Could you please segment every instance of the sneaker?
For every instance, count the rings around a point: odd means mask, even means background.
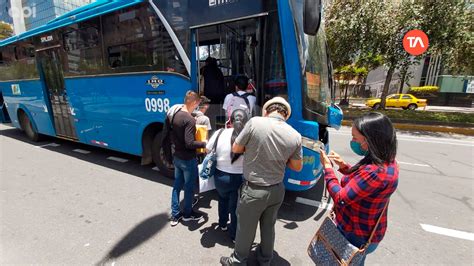
[[[226,226],[219,226],[221,230],[225,232],[226,231],[228,231],[228,227]]]
[[[192,204],[192,208],[193,207],[199,202],[199,196],[195,197],[194,197]]]
[[[231,258],[229,257],[221,257],[220,260],[221,265],[226,266],[231,266],[232,264]]]
[[[183,217],[181,214],[177,214],[179,215],[176,217],[172,217],[170,222],[171,226],[174,226],[172,227],[176,226]]]
[[[183,221],[194,221],[199,220],[203,217],[202,214],[200,214],[196,212],[193,211],[189,216],[185,216],[183,217]]]

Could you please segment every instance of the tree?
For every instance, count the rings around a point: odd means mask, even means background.
[[[428,53],[435,55],[442,55],[448,68],[454,71],[472,73],[474,64],[473,55],[474,44],[472,32],[472,11],[466,8],[467,3],[463,0],[452,0],[440,1],[434,0],[412,1],[382,1],[376,0],[354,1],[334,0],[331,6],[327,8],[326,19],[328,42],[334,62],[335,67],[351,64],[359,57],[366,54],[380,55],[387,72],[382,94],[381,107],[385,109],[385,101],[393,75],[398,68],[400,71],[402,83],[410,76],[409,70],[412,65],[420,61],[421,56],[415,57],[409,55],[403,48],[403,37],[411,29],[421,29],[428,35],[430,42]]]
[[[10,37],[14,35],[13,30],[10,24],[8,24],[4,22],[0,21],[0,40],[2,40]]]

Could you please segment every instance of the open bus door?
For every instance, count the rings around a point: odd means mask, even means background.
[[[68,139],[77,140],[77,137],[73,119],[72,111],[69,104],[67,96],[67,91],[65,87],[65,83],[61,64],[59,46],[55,46],[38,50],[36,50],[39,70],[43,77],[49,98],[53,115],[54,124],[57,136]]]
[[[253,87],[258,80],[258,72],[257,65],[258,55],[260,51],[258,43],[259,33],[260,35],[261,20],[258,18],[253,18],[204,26],[196,29],[197,50],[196,63],[197,73],[200,86],[199,91],[204,95],[211,99],[211,108],[207,111],[212,123],[214,122],[217,128],[225,126],[225,111],[221,108],[227,94],[235,92],[235,88],[234,81],[237,76],[244,75],[249,79]],[[211,60],[215,60],[220,70],[224,77],[223,85],[219,87],[217,86],[205,86],[204,71]]]

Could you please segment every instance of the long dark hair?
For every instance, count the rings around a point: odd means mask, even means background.
[[[246,111],[239,109],[237,109],[232,112],[231,117],[231,122],[233,126],[233,132],[231,138],[231,148],[234,143],[236,138],[240,134],[248,120],[248,115]],[[242,155],[240,154],[236,154],[231,151],[231,163],[233,163]]]
[[[350,172],[354,172],[362,165],[372,164],[381,165],[385,163],[392,163],[395,159],[397,151],[397,141],[396,132],[389,118],[381,113],[375,112],[370,112],[359,117],[354,120],[353,125],[366,139],[368,147],[368,152],[366,156],[354,166],[351,168]]]

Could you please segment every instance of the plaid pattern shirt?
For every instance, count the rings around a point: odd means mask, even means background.
[[[332,168],[328,168],[324,169],[324,177],[327,184],[328,191],[334,201],[337,224],[341,227],[344,232],[351,233],[358,237],[367,241],[385,205],[389,203],[390,195],[397,189],[399,168],[397,162],[381,166],[375,165],[363,165],[357,170],[349,174],[350,164],[338,170],[344,175],[341,180],[340,184]],[[375,232],[372,243],[378,243],[383,239],[387,226],[387,208]]]

